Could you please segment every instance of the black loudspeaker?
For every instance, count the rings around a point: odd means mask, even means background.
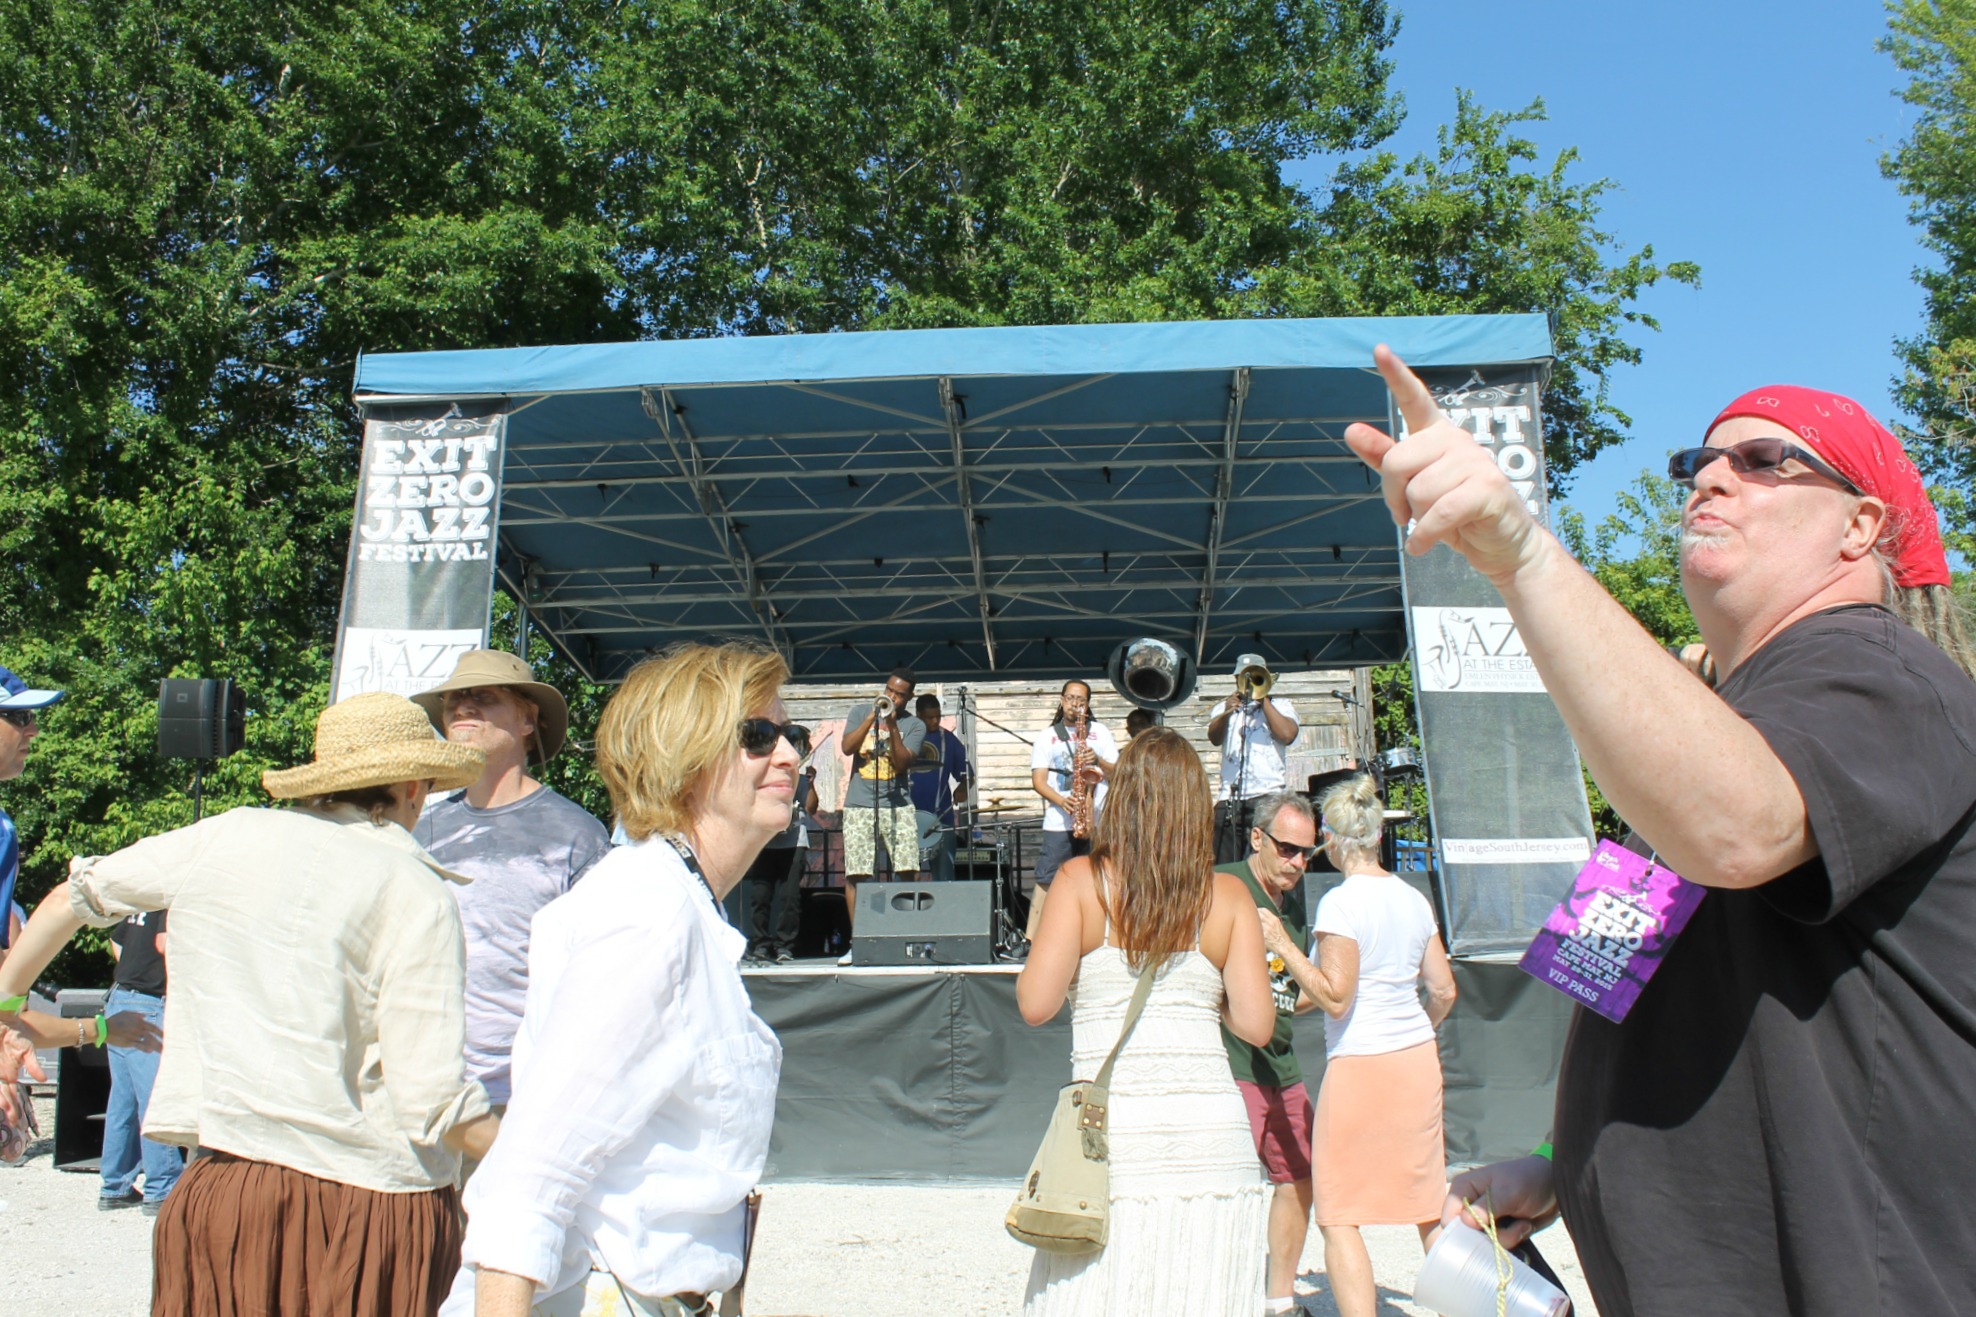
[[[802,888],[801,894],[800,924],[794,954],[799,960],[838,956],[849,943],[849,929],[843,888]]]
[[[54,1164],[59,1171],[98,1172],[104,1139],[104,1122],[111,1086],[107,1049],[92,1046],[61,1048],[55,1109]],[[109,993],[103,990],[64,990],[58,994],[57,1009],[65,1024],[72,1019],[90,1020],[101,1011]]]
[[[958,881],[937,883],[860,883],[854,942],[857,966],[978,965],[991,963],[991,881]]]
[[[244,746],[245,693],[229,679],[167,679],[160,682],[158,752],[163,758],[206,760],[230,756]]]

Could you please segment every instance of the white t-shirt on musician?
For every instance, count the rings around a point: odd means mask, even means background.
[[[1259,707],[1245,707],[1230,713],[1223,733],[1221,767],[1221,799],[1251,799],[1283,788],[1286,783],[1286,745],[1275,739]],[[1280,714],[1300,727],[1295,707],[1289,700],[1272,696],[1268,702]]]
[[[1323,897],[1312,924],[1312,959],[1316,959],[1315,939],[1320,933],[1352,938],[1359,948],[1359,978],[1352,1007],[1342,1019],[1326,1017],[1326,1057],[1387,1054],[1434,1039],[1434,1032],[1419,995],[1420,964],[1427,946],[1438,931],[1430,904],[1422,895],[1397,877],[1355,873]]]
[[[1067,798],[1071,792],[1072,742],[1054,724],[1045,729],[1033,745],[1030,769],[1047,769],[1051,772],[1050,786]],[[1115,762],[1119,752],[1112,734],[1105,725],[1094,720],[1089,724],[1088,745],[1103,761]],[[1072,830],[1067,812],[1052,802],[1046,802],[1043,830],[1047,832],[1067,832]],[[1092,800],[1092,816],[1094,820],[1101,810],[1108,784],[1101,780],[1094,789]]]

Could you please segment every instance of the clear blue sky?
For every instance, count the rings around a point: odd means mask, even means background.
[[[1542,96],[1550,121],[1524,127],[1549,162],[1565,146],[1580,149],[1576,179],[1611,179],[1602,219],[1624,252],[1651,242],[1657,258],[1700,263],[1702,288],[1662,284],[1641,305],[1661,322],[1661,332],[1639,332],[1644,362],[1615,376],[1611,397],[1633,419],[1632,438],[1575,472],[1569,502],[1595,522],[1613,508],[1614,494],[1647,468],[1663,471],[1666,451],[1700,442],[1701,428],[1727,400],[1760,383],[1804,383],[1850,394],[1888,421],[1895,340],[1918,332],[1923,304],[1911,271],[1926,260],[1894,184],[1880,176],[1879,158],[1905,138],[1913,112],[1893,94],[1905,79],[1874,43],[1885,33],[1885,12],[1875,3],[1668,0],[1627,5],[1530,0],[1459,4],[1446,0],[1395,0],[1401,19],[1393,82],[1406,95],[1407,122],[1390,146],[1404,157],[1432,148],[1434,128],[1452,119],[1456,87],[1469,88],[1486,109],[1516,109]]]

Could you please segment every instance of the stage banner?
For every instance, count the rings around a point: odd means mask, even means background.
[[[1577,751],[1494,587],[1451,549],[1440,545],[1421,558],[1401,557],[1422,752],[1441,878],[1440,891],[1450,953],[1473,958],[1519,958],[1590,854],[1594,835]],[[1542,364],[1420,372],[1447,415],[1489,449],[1535,516],[1548,524],[1541,418]]]
[[[438,415],[433,409],[372,410],[367,420],[335,660],[332,700],[375,689],[414,695],[444,681],[461,653],[486,645],[493,586],[506,416],[492,403],[467,414],[456,404]]]

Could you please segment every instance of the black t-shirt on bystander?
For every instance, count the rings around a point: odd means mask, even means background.
[[[1820,857],[1756,890],[1710,890],[1623,1025],[1579,1009],[1571,1026],[1557,1092],[1556,1163],[1560,1202],[1602,1317],[1688,1317],[1702,1313],[1794,1314],[1803,1317],[1976,1313],[1976,1211],[1968,1206],[1976,1139],[1976,859],[1976,687],[1938,648],[1883,609],[1861,605],[1829,610],[1791,625],[1730,675],[1719,693],[1766,738],[1801,790]]]
[[[166,993],[166,963],[156,944],[156,936],[165,932],[167,911],[133,913],[115,926],[110,935],[120,949],[113,982],[115,987],[161,997]]]

